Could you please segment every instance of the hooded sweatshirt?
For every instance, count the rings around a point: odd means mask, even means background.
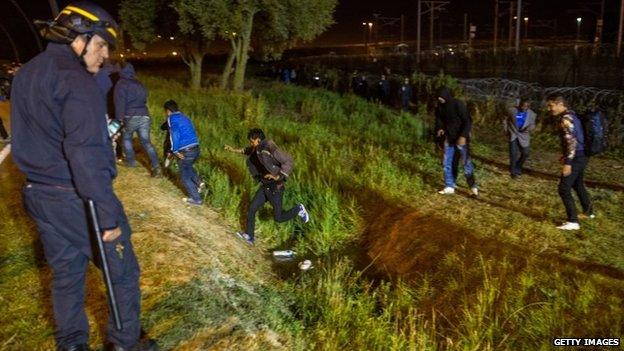
[[[448,88],[442,87],[439,91],[437,96],[442,97],[445,101],[445,103],[438,102],[435,114],[435,132],[442,129],[447,142],[452,145],[456,144],[459,137],[464,137],[467,141],[470,135],[472,122],[465,104],[462,102],[454,98]]]
[[[135,78],[135,71],[133,67],[129,62],[120,70],[120,78],[116,85],[114,90],[115,118],[122,121],[125,117],[138,116],[149,116],[149,112],[146,105],[147,95],[147,91],[143,85]]]

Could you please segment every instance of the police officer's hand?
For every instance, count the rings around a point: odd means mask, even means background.
[[[175,152],[175,156],[182,160],[186,158],[184,156],[183,154],[179,152]]]
[[[109,230],[105,230],[102,237],[104,242],[111,242],[117,239],[122,233],[121,228],[117,227]]]
[[[569,176],[572,172],[572,168],[571,165],[564,165],[562,170],[562,174],[565,178],[565,176]]]
[[[437,137],[440,137],[444,135],[444,130],[441,129],[437,131]]]

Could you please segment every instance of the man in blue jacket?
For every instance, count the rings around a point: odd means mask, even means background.
[[[196,132],[190,119],[181,112],[177,104],[174,100],[169,100],[164,104],[164,108],[167,115],[167,124],[169,129],[171,144],[171,151],[177,158],[180,171],[181,180],[183,185],[187,191],[188,198],[182,198],[187,203],[193,205],[201,205],[202,201],[200,193],[204,185],[193,166],[200,154],[199,142]]]
[[[93,259],[85,201],[91,198],[96,204],[113,285],[116,294],[123,330],[117,331],[111,317],[107,330],[107,338],[112,350],[157,350],[155,343],[141,344],[139,340],[141,330],[139,318],[140,310],[139,269],[130,238],[131,232],[123,207],[113,191],[112,182],[116,175],[115,162],[107,127],[105,98],[93,77],[109,54],[109,45],[113,47],[120,32],[113,18],[100,7],[89,2],[76,2],[65,7],[54,21],[40,25],[42,36],[50,42],[45,50],[21,68],[14,80],[12,95],[13,160],[27,178],[23,193],[26,210],[36,223],[47,261],[52,270],[52,299],[56,329],[55,336],[58,350],[78,351],[88,349],[89,324],[84,309],[84,286],[88,262]]]
[[[132,64],[128,63],[120,70],[120,78],[114,89],[115,114],[117,119],[124,122],[125,126],[123,134],[123,143],[126,156],[126,164],[131,167],[135,167],[136,163],[132,140],[135,132],[139,135],[140,142],[150,158],[152,176],[160,177],[162,174],[157,154],[150,140],[150,135],[151,119],[146,105],[147,97],[147,90],[135,77],[135,71]]]
[[[506,117],[503,121],[503,128],[509,139],[510,161],[510,174],[513,179],[519,178],[522,172],[523,166],[529,155],[530,147],[530,134],[536,127],[536,114],[530,107],[530,101],[526,98],[521,100],[519,105],[510,109]]]

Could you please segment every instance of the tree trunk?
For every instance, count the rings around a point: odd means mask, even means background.
[[[230,77],[232,73],[232,69],[237,55],[237,49],[235,44],[233,40],[232,42],[232,48],[228,56],[228,58],[222,75],[221,84],[221,89],[227,89],[229,84]]]
[[[189,68],[191,77],[190,78],[190,85],[192,89],[199,89],[201,86],[201,81],[202,67],[203,61],[205,54],[205,49],[200,45],[198,46],[194,46],[186,47],[184,51],[183,61]]]
[[[236,64],[236,68],[233,85],[233,89],[239,91],[244,88],[244,82],[245,76],[246,66],[248,59],[248,52],[250,44],[253,25],[253,20],[256,12],[249,12],[246,17],[244,25],[244,28],[238,41],[239,45],[239,51]]]

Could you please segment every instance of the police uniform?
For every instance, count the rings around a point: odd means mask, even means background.
[[[115,162],[107,129],[106,114],[106,102],[93,77],[83,66],[79,57],[68,44],[49,43],[46,50],[24,65],[14,79],[11,121],[14,135],[13,158],[17,166],[26,176],[27,182],[23,190],[24,203],[28,213],[36,222],[46,258],[53,272],[52,299],[56,329],[55,336],[59,350],[74,349],[75,345],[87,344],[89,327],[84,308],[85,277],[89,260],[94,260],[90,230],[85,204],[86,199],[92,199],[96,204],[100,225],[103,230],[121,227],[122,235],[114,241],[104,243],[124,331],[116,331],[111,317],[107,328],[108,342],[128,349],[137,345],[140,335],[139,313],[140,307],[139,268],[130,239],[131,231],[121,203],[113,192],[112,181],[116,175]]]

